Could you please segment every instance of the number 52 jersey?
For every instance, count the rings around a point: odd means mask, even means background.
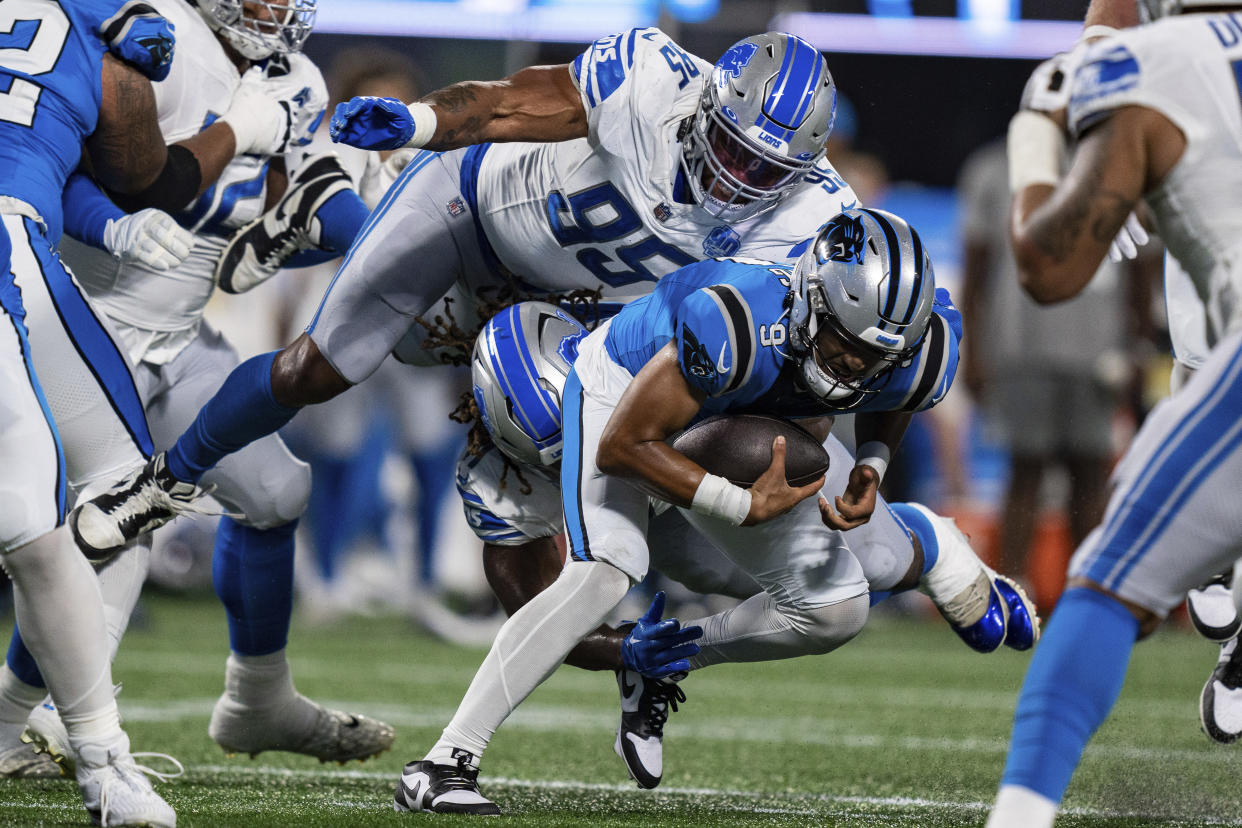
[[[484,233],[501,264],[531,287],[555,291],[603,288],[603,297],[621,302],[648,293],[656,280],[682,266],[707,258],[736,255],[783,261],[799,254],[795,248],[838,212],[857,203],[856,195],[824,159],[805,179],[802,185],[775,208],[742,222],[727,224],[694,204],[682,203],[681,138],[688,119],[696,112],[713,65],[684,51],[657,28],[636,29],[597,40],[570,65],[587,117],[589,137],[556,143],[501,143],[475,148],[476,212]]]

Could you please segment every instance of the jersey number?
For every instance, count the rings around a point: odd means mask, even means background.
[[[567,196],[556,190],[548,195],[546,210],[551,231],[561,246],[616,241],[642,228],[642,222],[634,209],[611,183],[607,182]],[[617,264],[608,254],[593,246],[576,252],[576,259],[601,281],[613,287],[617,287],[641,281],[655,281],[659,278],[643,265],[644,260],[660,256],[682,267],[698,260],[678,248],[650,235],[633,244],[618,248],[614,254],[627,269],[614,270],[609,266]]]
[[[9,87],[0,93],[0,119],[25,126],[32,126],[42,87],[35,83],[2,71],[8,70],[34,76],[51,72],[59,59],[70,30],[70,21],[58,3],[50,0],[0,0],[0,85],[6,77]]]

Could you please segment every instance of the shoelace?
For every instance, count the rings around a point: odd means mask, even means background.
[[[686,700],[685,693],[677,683],[667,683],[654,680],[649,680],[643,694],[647,697],[646,714],[651,732],[656,736],[662,736],[663,727],[670,713],[678,711],[678,704]]]
[[[138,793],[144,793],[143,789],[130,778],[130,774],[139,773],[153,777],[163,782],[179,777],[184,774],[184,766],[172,756],[156,752],[136,752],[129,755],[129,761],[121,761],[113,763],[114,773],[105,779],[100,788],[100,823],[106,827],[110,815],[111,791],[117,780],[123,781],[127,787]],[[162,772],[134,761],[138,757],[160,758],[168,761],[176,767],[176,771],[171,773]]]
[[[463,759],[458,759],[455,773],[449,772],[439,783],[439,787],[446,791],[464,790],[477,791],[477,785],[478,769],[471,766]]]

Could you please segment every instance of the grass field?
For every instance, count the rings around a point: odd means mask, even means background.
[[[667,726],[664,783],[655,793],[636,790],[612,750],[617,694],[612,676],[563,668],[531,697],[497,735],[483,765],[482,789],[503,806],[506,825],[555,826],[843,825],[848,826],[981,826],[1001,772],[1015,697],[1028,658],[1011,651],[985,656],[968,651],[941,623],[877,616],[859,638],[833,655],[781,663],[716,667],[695,675],[685,685],[689,699]],[[379,826],[447,818],[394,814],[390,801],[402,762],[421,756],[447,721],[483,655],[429,639],[400,618],[352,620],[326,629],[295,626],[291,654],[299,689],[325,702],[385,718],[399,730],[395,750],[373,761],[341,767],[285,754],[227,758],[205,733],[210,709],[221,688],[227,641],[222,612],[211,598],[144,598],[145,623],[130,630],[114,674],[125,686],[119,702],[136,750],[166,751],[186,764],[185,776],[160,786],[184,826]],[[1199,732],[1195,704],[1216,647],[1184,631],[1166,630],[1139,648],[1117,710],[1092,743],[1067,797],[1063,826],[1242,825],[1242,750],[1214,746]],[[0,781],[0,825],[83,825],[88,821],[74,786],[64,782]]]

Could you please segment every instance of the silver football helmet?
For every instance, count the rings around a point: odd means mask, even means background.
[[[1237,7],[1242,8],[1242,2],[1229,2],[1229,0],[1138,0],[1138,8],[1141,18],[1147,22],[1164,17],[1179,14],[1185,11],[1193,11],[1197,8],[1209,8],[1215,10],[1230,7]]]
[[[820,160],[835,116],[836,88],[822,54],[808,42],[790,34],[772,32],[746,38],[730,47],[713,68],[698,110],[682,141],[682,164],[692,196],[708,212],[727,222],[741,221],[777,205]]]
[[[317,8],[317,0],[196,0],[199,11],[210,27],[222,37],[240,54],[248,60],[261,60],[273,54],[299,52],[312,30]]]
[[[837,215],[820,231],[796,264],[788,296],[790,345],[800,364],[800,376],[806,387],[820,399],[837,405],[854,406],[883,387],[883,377],[918,351],[930,322],[935,290],[933,267],[917,233],[906,221],[890,213],[872,209],[851,209]]]
[[[525,301],[508,307],[489,320],[476,339],[471,364],[474,397],[483,423],[496,446],[512,459],[525,464],[551,466],[560,461],[563,449],[561,418],[561,400],[566,379],[577,354],[578,342],[588,333],[582,325],[557,306],[545,302]]]

